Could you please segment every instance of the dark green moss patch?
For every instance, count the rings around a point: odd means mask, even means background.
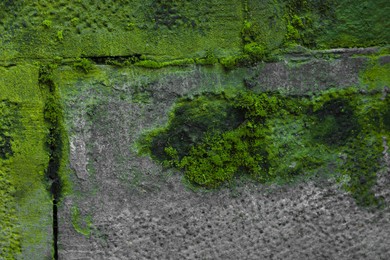
[[[12,144],[13,138],[11,134],[17,127],[18,119],[17,121],[18,108],[17,104],[5,100],[0,102],[0,159],[7,159],[8,157],[13,155]]]
[[[189,28],[195,28],[198,26],[195,17],[188,17],[179,10],[184,9],[184,5],[185,1],[184,2],[168,0],[154,0],[151,4],[150,9],[153,11],[150,16],[151,21],[155,22],[154,27],[156,29],[163,27],[165,27],[169,29],[173,29],[182,26]]]
[[[386,109],[383,114],[383,117],[384,127],[387,132],[390,132],[390,104],[388,104]],[[390,103],[390,102],[386,102],[389,103]]]
[[[46,144],[49,155],[49,163],[46,172],[46,176],[50,185],[50,190],[55,200],[58,201],[62,195],[63,184],[66,183],[66,179],[61,169],[65,155],[66,144],[64,140],[66,140],[65,136],[65,132],[63,124],[63,114],[57,87],[53,80],[52,70],[56,68],[56,65],[46,65],[41,67],[39,73],[39,82],[40,86],[46,95],[44,110],[44,118],[47,124],[49,132],[46,140]]]
[[[49,133],[48,134],[46,144],[49,155],[49,162],[46,171],[46,180],[49,184],[48,189],[53,197],[53,243],[54,253],[53,258],[58,260],[58,205],[63,195],[64,183],[66,187],[67,181],[63,172],[63,160],[65,156],[65,151],[66,145],[64,141],[65,139],[65,131],[63,125],[63,117],[61,104],[56,85],[53,80],[52,71],[57,66],[53,65],[41,66],[39,73],[39,82],[40,86],[46,93],[46,99],[44,109],[44,118],[48,126]]]
[[[338,98],[328,101],[318,110],[314,112],[316,118],[316,122],[313,128],[311,129],[314,137],[317,141],[324,142],[330,146],[335,145],[344,145],[350,138],[354,138],[358,134],[360,130],[360,126],[352,108],[347,99],[341,98]]]
[[[374,195],[372,188],[376,183],[376,174],[380,167],[381,153],[383,149],[381,139],[366,133],[368,134],[361,134],[350,144],[346,150],[346,161],[343,170],[347,173],[350,178],[350,180],[346,187],[352,194],[358,204],[365,206],[371,206],[373,205],[382,206],[383,202],[383,199]]]
[[[286,13],[285,17],[287,27],[285,39],[285,44],[292,44],[294,43],[309,47],[316,47],[318,34],[320,34],[331,21],[335,21],[336,17],[334,8],[335,4],[334,0],[317,1],[295,0],[288,0],[286,3]]]
[[[374,195],[373,188],[376,182],[376,172],[380,169],[381,147],[381,134],[388,134],[387,101],[375,93],[359,94],[354,88],[336,91],[332,90],[314,98],[295,96],[285,96],[274,93],[264,93],[256,94],[251,92],[207,94],[190,99],[181,99],[173,110],[167,127],[155,130],[145,135],[141,142],[142,147],[141,152],[149,153],[166,166],[183,170],[186,179],[193,185],[208,188],[216,188],[226,183],[232,183],[237,176],[246,176],[263,183],[286,183],[302,177],[321,174],[326,174],[342,181],[349,180],[343,185],[361,205],[380,205],[381,200]],[[373,116],[378,118],[379,125],[372,122]]]
[[[177,152],[180,159],[189,153],[191,147],[201,141],[204,137],[206,133],[211,133],[216,134],[234,129],[244,121],[244,114],[230,103],[226,97],[210,94],[206,95],[196,97],[191,100],[183,100],[177,104],[177,106],[173,112],[174,116],[172,119],[168,128],[152,138],[151,145],[152,154],[158,159],[162,161],[169,159],[164,150],[167,147],[173,147]]]

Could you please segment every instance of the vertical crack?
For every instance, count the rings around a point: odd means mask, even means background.
[[[50,191],[52,195],[53,201],[53,223],[53,247],[54,251],[53,255],[53,259],[58,260],[58,236],[59,232],[58,221],[58,203],[60,198],[61,190],[61,185],[60,180],[58,176],[58,163],[55,159],[51,158],[49,162],[49,165],[47,174],[51,183]]]
[[[57,200],[55,199],[53,199],[53,246],[54,250],[53,259],[58,260],[58,215]]]
[[[49,129],[46,144],[50,157],[47,169],[46,170],[46,178],[49,184],[48,189],[52,195],[53,209],[52,213],[53,215],[53,259],[58,260],[58,237],[59,233],[58,218],[58,205],[61,197],[62,185],[60,174],[60,169],[63,153],[63,138],[62,115],[62,111],[55,84],[52,78],[52,71],[53,67],[49,65],[40,67],[39,80],[40,86],[46,95],[46,98],[44,110],[44,117]]]

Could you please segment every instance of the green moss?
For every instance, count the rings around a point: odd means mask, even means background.
[[[7,101],[0,101],[0,210],[0,231],[1,229],[0,238],[0,258],[5,259],[11,259],[22,252],[20,243],[21,241],[20,233],[17,222],[18,216],[16,210],[17,203],[14,196],[16,188],[10,167],[10,159],[14,154],[12,144],[15,140],[14,136],[15,134],[14,128],[20,128],[19,110],[17,104]]]
[[[352,193],[358,204],[365,206],[382,206],[383,204],[382,198],[376,197],[371,188],[376,184],[376,174],[380,168],[381,155],[383,150],[381,137],[380,138],[368,132],[359,135],[349,146],[345,153],[346,157],[346,161],[342,168],[343,170],[343,175],[348,175],[349,179],[349,183],[344,187]]]
[[[9,259],[19,258],[19,253],[24,257],[31,259],[41,259],[51,255],[52,243],[52,197],[47,191],[44,173],[50,157],[45,149],[45,141],[48,130],[43,116],[44,104],[44,99],[38,84],[38,67],[30,64],[20,64],[7,68],[0,67],[0,92],[4,101],[1,106],[2,114],[2,129],[8,128],[7,134],[10,138],[12,153],[8,152],[5,159],[0,157],[1,190],[8,191],[0,196],[0,200],[7,205],[0,210],[1,227],[0,238],[1,242],[9,241],[0,246],[1,250],[0,258]],[[3,239],[3,234],[8,237]],[[13,110],[7,112],[8,108]],[[41,205],[36,207],[31,205]]]
[[[330,22],[335,20],[334,6],[335,4],[333,0],[320,1],[292,0],[284,1],[286,2],[284,18],[286,25],[286,33],[284,43],[287,46],[297,44],[311,48],[318,47],[318,37],[324,30]]]
[[[0,169],[0,219],[0,227],[2,231],[0,235],[0,257],[3,259],[11,259],[20,254],[21,252],[21,247],[20,242],[21,240],[20,233],[17,227],[17,222],[16,203],[13,195],[15,192],[15,187],[8,176],[9,172],[7,173]],[[2,169],[5,165],[1,165]]]
[[[350,1],[337,1],[332,8],[335,18],[329,21],[321,34],[319,35],[318,40],[319,44],[329,48],[338,47],[363,47],[388,44],[390,39],[390,30],[388,22],[384,22],[383,18],[388,12],[388,2],[385,0],[371,1],[365,0],[363,1],[355,2],[351,5]]]
[[[206,187],[216,187],[225,182],[230,181],[236,172],[246,170],[255,178],[263,181],[267,180],[267,155],[262,142],[268,132],[268,128],[262,124],[270,113],[282,114],[284,110],[277,110],[282,107],[282,100],[274,96],[241,94],[234,97],[223,93],[219,95],[201,96],[191,101],[182,101],[174,111],[168,129],[158,130],[145,138],[150,144],[150,150],[155,157],[169,165],[175,165],[184,170],[186,177],[194,183]]]
[[[225,57],[220,59],[220,62],[222,66],[223,66],[227,69],[231,69],[235,68],[240,61],[240,57],[236,57],[232,56],[234,57]]]
[[[50,28],[52,25],[52,21],[50,20],[44,20],[42,23],[43,26],[47,28]]]
[[[381,155],[381,134],[388,134],[386,115],[388,100],[379,98],[378,94],[361,95],[354,89],[330,90],[315,98],[284,96],[273,93],[264,93],[256,94],[251,92],[208,94],[191,99],[184,99],[178,102],[172,113],[167,127],[154,130],[143,137],[141,153],[148,153],[168,167],[173,167],[183,170],[185,178],[194,185],[207,188],[216,188],[233,181],[236,176],[246,175],[255,180],[265,183],[273,182],[284,183],[292,181],[298,177],[320,174],[325,174],[350,180],[345,187],[360,205],[379,205],[382,201],[375,196],[372,190],[376,179],[376,173],[380,168],[379,159]],[[384,123],[375,124],[372,120]]]
[[[61,41],[64,39],[63,33],[63,30],[59,30],[58,32],[57,30],[57,38],[60,42]]]
[[[219,50],[219,56],[230,56],[240,52],[241,48],[241,40],[239,34],[242,16],[241,3],[233,0],[191,1],[184,1],[180,2],[151,0],[143,1],[96,2],[80,1],[73,3],[63,0],[47,3],[28,0],[22,3],[15,4],[15,9],[9,10],[8,4],[0,3],[0,15],[2,19],[0,26],[0,32],[2,36],[1,48],[8,51],[0,54],[1,61],[19,57],[44,58],[51,58],[55,56],[69,57],[128,56],[136,53],[147,54],[156,59],[161,58],[168,60],[199,57],[199,54],[208,49]],[[59,31],[63,31],[64,38],[60,41],[57,34]],[[219,15],[222,8],[224,15]],[[223,23],[224,30],[220,30]],[[14,16],[14,12],[19,15]]]
[[[329,101],[325,102],[320,109],[313,112],[316,118],[314,126],[312,128],[312,133],[315,139],[320,142],[326,142],[329,146],[336,145],[343,145],[348,142],[350,138],[355,138],[359,133],[361,129],[360,125],[355,115],[353,107],[349,103],[351,102],[345,98],[334,98]]]
[[[266,54],[266,50],[265,50],[264,46],[261,45],[255,42],[251,42],[253,43],[249,43],[244,46],[244,53],[248,54],[252,59],[257,60],[263,60]]]
[[[63,120],[63,111],[58,90],[53,78],[53,71],[57,65],[49,64],[40,66],[39,81],[40,87],[43,89],[46,97],[45,104],[43,112],[45,121],[48,126],[49,132],[46,139],[46,147],[50,155],[49,164],[46,172],[46,176],[51,184],[50,190],[57,202],[72,189],[69,180],[68,171],[66,166],[68,158],[68,142]]]
[[[13,129],[18,127],[18,108],[17,104],[11,102],[4,100],[6,101],[0,101],[0,159],[6,159],[13,155],[12,144],[13,138],[11,133]]]
[[[388,43],[390,38],[390,31],[387,24],[383,23],[383,18],[388,10],[387,5],[385,0],[379,1],[360,1],[351,5],[350,1],[345,0],[341,1],[335,1],[331,0],[323,1],[286,0],[284,18],[286,26],[285,45],[297,44],[312,48],[362,47],[381,45]]]
[[[284,3],[281,1],[267,0],[265,1],[249,0],[246,3],[246,16],[241,33],[244,45],[253,42],[255,42],[270,52],[279,48],[283,42],[286,28],[285,22],[282,18],[284,14]]]
[[[97,2],[82,1],[71,4],[64,0],[44,4],[29,0],[16,4],[0,3],[0,14],[2,21],[0,26],[1,44],[0,60],[9,60],[26,57],[50,59],[55,56],[70,57],[86,57],[129,56],[137,53],[148,55],[148,59],[163,61],[200,58],[206,50],[213,50],[217,59],[235,56],[239,57],[243,54],[245,45],[255,43],[265,49],[266,53],[277,52],[282,48],[299,44],[310,48],[363,47],[388,44],[390,36],[388,24],[384,22],[388,11],[386,0],[374,1],[361,1],[353,5],[347,0],[338,1],[268,0],[263,1],[249,0],[243,2],[230,0],[195,1],[186,1],[182,2],[149,0],[145,1]],[[224,15],[220,15],[222,8]]]
[[[51,248],[52,195],[48,191],[49,182],[60,182],[61,190],[50,191],[58,196],[71,192],[67,166],[68,146],[62,106],[63,98],[54,81],[62,82],[61,93],[78,92],[80,78],[87,79],[86,90],[94,84],[98,93],[113,94],[108,74],[129,72],[128,82],[141,82],[146,84],[161,79],[153,69],[161,69],[161,74],[188,72],[195,63],[201,73],[201,89],[236,88],[240,82],[242,70],[232,68],[270,59],[272,52],[280,52],[280,48],[300,45],[311,48],[360,47],[389,44],[390,35],[388,23],[388,0],[360,1],[351,5],[349,1],[258,0],[236,1],[231,0],[193,1],[77,1],[71,4],[67,1],[0,1],[0,58],[7,67],[0,67],[0,209],[0,258],[13,259],[21,253],[29,259],[43,259],[42,255],[50,255],[42,247]],[[362,82],[370,92],[366,95],[353,91],[331,91],[316,98],[282,96],[277,94],[231,93],[208,94],[180,100],[171,113],[169,124],[145,136],[142,149],[166,165],[183,170],[186,180],[201,187],[215,188],[233,181],[235,177],[247,176],[258,181],[284,183],[316,172],[332,174],[345,181],[344,186],[361,205],[378,205],[382,202],[372,191],[380,162],[382,136],[390,136],[390,107],[388,91],[390,70],[385,50],[380,57],[375,57],[361,75]],[[55,57],[67,57],[73,64],[72,69],[55,72],[61,75],[54,79],[55,66],[43,66],[24,64],[23,60],[31,59],[62,61]],[[131,96],[133,102],[148,103],[152,96],[144,87],[132,85],[119,96],[124,102]],[[72,209],[72,217],[76,231],[89,236],[90,219],[82,220],[78,209]],[[115,57],[102,63],[124,68],[104,72],[89,59],[75,57]],[[209,68],[218,68],[218,62],[230,71],[225,74],[204,72]],[[96,103],[92,96],[85,107],[93,107]],[[87,74],[75,73],[75,69]]]
[[[73,64],[74,67],[81,70],[86,73],[90,72],[94,67],[93,63],[88,59],[84,58],[77,58],[75,62]]]
[[[367,68],[364,69],[361,73],[362,83],[368,85],[368,89],[372,90],[375,89],[381,89],[385,86],[389,87],[390,85],[390,62],[386,61],[386,59],[389,60],[390,56],[386,55],[378,55],[380,56],[375,56],[371,58],[370,63]],[[381,61],[383,58],[384,62],[382,63]]]
[[[244,120],[243,115],[240,111],[227,102],[226,97],[211,94],[195,97],[193,101],[183,100],[178,103],[173,113],[175,116],[172,120],[169,128],[162,132],[157,131],[147,137],[151,142],[150,148],[144,147],[146,151],[150,149],[157,158],[162,161],[169,159],[163,150],[167,147],[172,147],[177,151],[180,158],[189,152],[190,147],[201,140],[206,132],[212,131],[219,132],[234,128]],[[158,137],[153,135],[159,135]]]
[[[74,205],[71,209],[71,218],[72,224],[74,228],[78,233],[83,235],[87,237],[89,237],[91,233],[92,222],[92,218],[89,216],[84,218],[81,215],[79,208],[75,206]]]

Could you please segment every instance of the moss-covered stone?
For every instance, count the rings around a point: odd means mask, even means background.
[[[364,47],[389,44],[390,34],[388,21],[389,5],[387,0],[352,2],[347,0],[336,1],[298,0],[220,0],[174,1],[170,0],[74,1],[0,1],[0,209],[0,258],[17,258],[40,259],[52,256],[54,212],[53,205],[64,195],[71,193],[68,164],[68,132],[76,131],[63,122],[73,111],[64,111],[64,103],[68,102],[66,110],[80,109],[95,125],[110,117],[106,110],[126,104],[142,114],[151,103],[164,105],[163,112],[175,99],[179,99],[171,113],[168,125],[145,135],[142,149],[166,165],[181,169],[192,184],[208,188],[217,188],[239,176],[247,175],[260,182],[279,183],[294,181],[297,177],[326,172],[339,179],[361,205],[379,205],[382,201],[372,192],[377,172],[380,168],[381,138],[389,137],[390,123],[388,47],[370,57],[366,54],[351,59],[346,50],[319,53],[309,49]],[[79,208],[72,208],[71,215],[75,231],[90,236],[90,218],[82,222]],[[108,124],[97,128],[96,132],[113,131]],[[83,95],[80,104],[72,104],[70,99]],[[171,91],[170,100],[159,92]],[[128,158],[113,158],[114,164]],[[112,106],[107,96],[118,101]],[[238,92],[245,87],[253,91]],[[83,162],[89,167],[96,162]],[[339,91],[327,91],[335,86]],[[361,92],[348,87],[357,86]],[[190,98],[180,98],[186,93]]]
[[[388,135],[386,123],[379,126],[368,122],[371,118],[379,115],[379,121],[387,122],[380,111],[387,106],[387,101],[379,98],[377,94],[361,95],[354,89],[325,92],[315,99],[296,96],[284,96],[274,93],[264,93],[258,94],[251,92],[207,95],[188,100],[181,100],[172,112],[168,126],[145,135],[143,143],[150,148],[140,152],[148,151],[165,165],[182,169],[186,178],[194,184],[208,188],[215,188],[232,181],[235,175],[246,174],[261,182],[289,182],[300,176],[309,176],[314,173],[325,172],[333,176],[348,176],[350,182],[345,187],[361,205],[379,205],[380,199],[374,196],[372,188],[375,184],[376,172],[380,169],[381,145],[380,133]]]
[[[1,246],[0,258],[13,259],[22,256],[23,258],[40,259],[51,256],[53,243],[52,236],[52,200],[51,195],[46,189],[46,183],[44,173],[48,164],[49,156],[45,148],[46,137],[48,132],[43,113],[45,101],[38,84],[39,67],[29,64],[23,64],[6,68],[0,67],[0,86],[1,100],[1,133],[7,137],[4,143],[7,148],[4,158],[0,158],[0,175],[1,190],[0,201],[4,210],[0,211],[1,229],[5,231],[0,233],[0,243],[8,243]]]
[[[346,143],[351,138],[355,138],[359,133],[361,128],[357,119],[354,113],[354,109],[349,105],[349,100],[341,98],[335,98],[335,99],[328,101],[322,105],[320,109],[314,112],[314,114],[316,117],[317,121],[312,129],[312,133],[314,137],[317,141],[324,142],[328,145],[342,145]]]
[[[4,2],[0,3],[0,12],[1,22],[0,27],[2,52],[0,56],[0,60],[25,57],[34,58],[51,58],[55,56],[70,57],[126,56],[136,54],[144,54],[164,60],[168,58],[202,57],[206,50],[215,51],[219,56],[232,55],[240,52],[241,46],[240,32],[242,16],[241,3],[233,0],[223,1],[218,0],[206,1],[168,1],[150,0],[142,2],[134,0],[119,1],[101,1],[96,3],[89,1],[77,1],[71,3],[67,1],[43,1],[29,1],[22,3]]]
[[[361,1],[353,5],[348,0],[338,1],[329,0],[325,1],[280,0],[254,1],[250,0],[242,1],[223,0],[201,1],[171,1],[149,0],[145,2],[130,0],[117,2],[105,1],[97,3],[83,0],[72,3],[65,1],[46,1],[0,2],[0,17],[1,49],[0,60],[11,60],[17,58],[53,58],[57,56],[66,57],[113,57],[145,54],[149,58],[162,61],[178,59],[203,57],[207,51],[213,52],[218,59],[233,56],[240,57],[244,53],[249,51],[258,59],[264,59],[263,53],[278,52],[283,48],[297,44],[312,48],[363,47],[388,44],[390,34],[385,18],[389,8],[386,0],[376,1]]]
[[[227,102],[227,99],[221,96],[211,94],[194,98],[189,102],[184,100],[178,104],[173,113],[175,116],[172,120],[169,127],[162,136],[154,137],[152,139],[151,147],[152,153],[160,160],[168,159],[164,151],[164,147],[172,147],[177,150],[178,156],[181,158],[189,152],[189,148],[202,140],[204,136],[207,132],[213,132],[217,133],[227,131],[235,128],[244,121],[244,114]]]

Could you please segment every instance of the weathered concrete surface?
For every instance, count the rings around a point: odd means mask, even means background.
[[[171,178],[168,182],[162,183],[159,191],[128,195],[119,189],[108,191],[114,187],[105,184],[105,192],[98,198],[88,200],[93,206],[81,206],[86,211],[94,211],[94,226],[90,238],[83,237],[62,226],[61,245],[61,255],[63,259],[388,259],[390,255],[388,247],[390,225],[389,220],[390,214],[389,210],[371,213],[357,207],[352,199],[329,182],[309,182],[294,186],[271,189],[261,186],[246,185],[238,190],[239,196],[233,197],[228,191],[206,194],[196,194],[184,189],[178,178]],[[69,211],[70,202],[64,208]]]
[[[59,211],[60,224],[59,245],[60,259],[386,259],[390,258],[388,247],[390,239],[390,209],[374,210],[358,207],[353,199],[332,179],[317,177],[300,183],[283,186],[270,186],[241,182],[235,190],[224,189],[211,192],[195,192],[188,189],[178,172],[164,170],[149,158],[137,156],[133,145],[145,130],[167,123],[168,112],[176,99],[180,96],[232,87],[243,88],[244,78],[252,81],[260,72],[266,77],[270,75],[259,69],[224,72],[217,67],[203,68],[192,66],[178,70],[165,69],[158,71],[129,68],[117,69],[107,66],[98,66],[92,75],[79,74],[70,78],[72,68],[63,67],[58,70],[56,77],[63,101],[71,144],[71,164],[76,172],[73,176],[74,190],[73,195],[66,197]],[[323,67],[336,68],[338,75],[346,75],[339,79],[343,86],[359,83],[359,69],[365,66],[366,57],[348,60],[311,61],[307,64],[322,64],[312,68],[321,71]],[[390,174],[388,166],[381,174],[376,190],[383,196],[386,202],[390,202]],[[338,77],[324,73],[325,80],[321,86],[321,90],[333,87]],[[388,150],[384,146],[384,163],[388,163]],[[291,79],[281,79],[292,85]],[[270,86],[280,83],[269,81]],[[309,79],[318,82],[317,78]]]
[[[350,49],[337,49],[325,51],[313,51],[303,50],[288,54],[282,61],[259,64],[254,69],[253,77],[246,79],[247,86],[255,91],[278,91],[283,93],[296,94],[304,94],[308,95],[331,88],[343,88],[360,85],[361,81],[361,73],[369,64],[370,60],[368,56],[376,52],[378,48],[354,48]],[[386,64],[386,55],[379,60],[382,65]]]

